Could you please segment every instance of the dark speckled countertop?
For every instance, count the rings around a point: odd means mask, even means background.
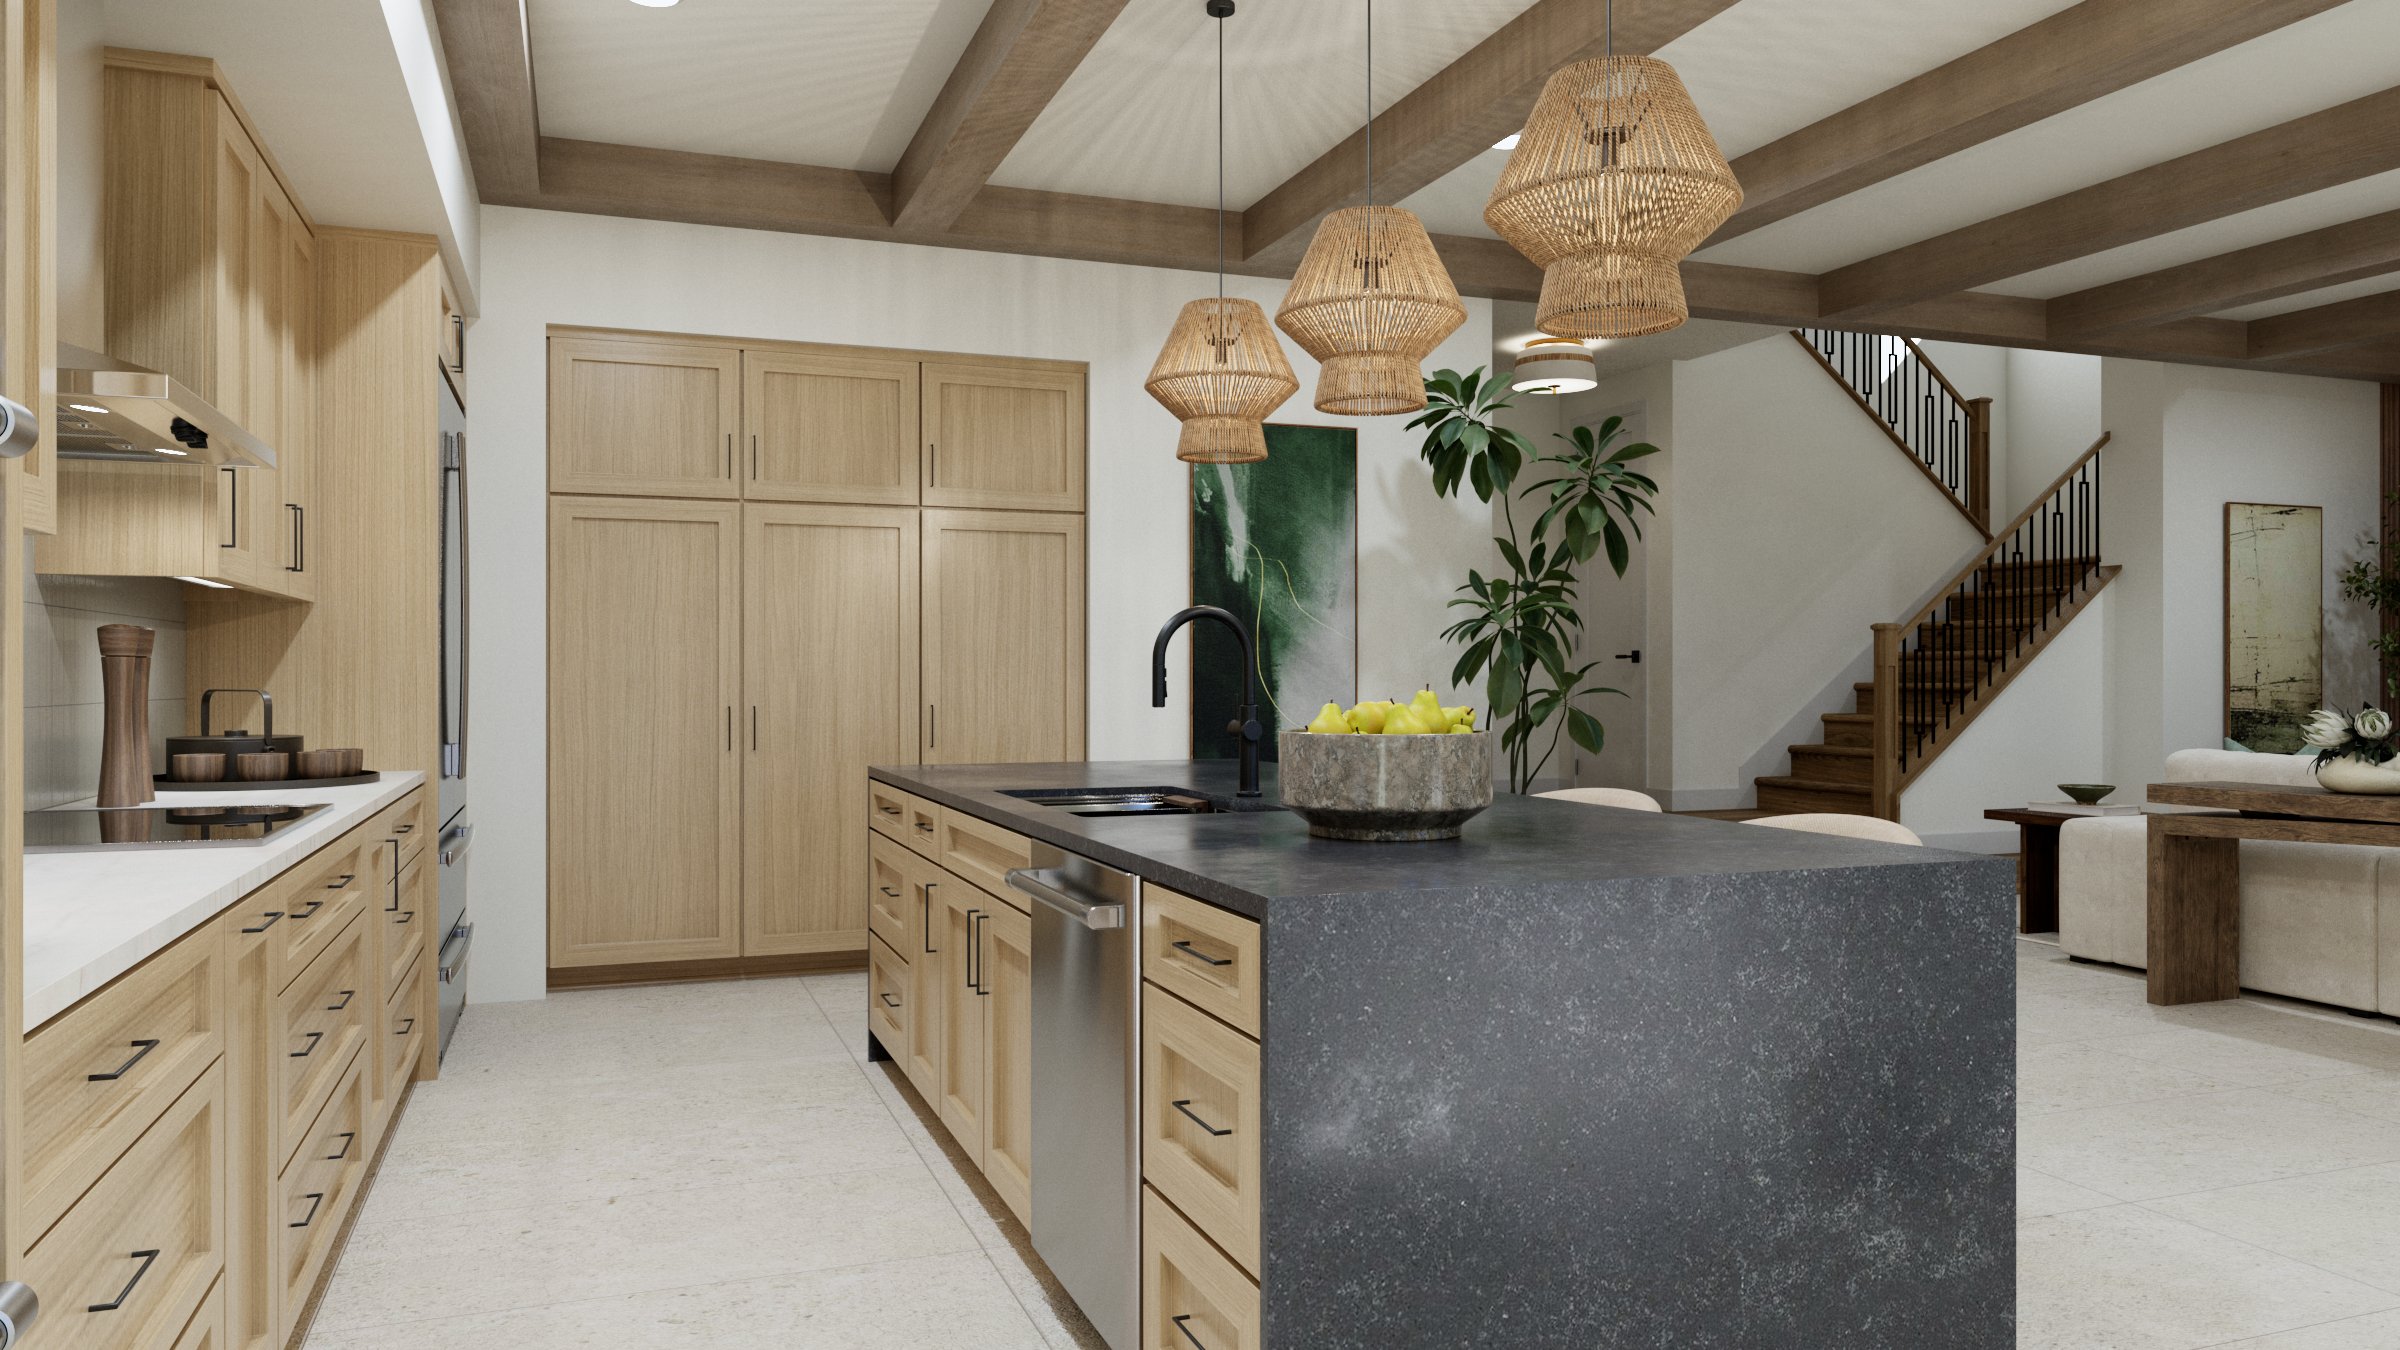
[[[1364,843],[1313,839],[1300,818],[1276,807],[1275,765],[1262,765],[1263,799],[1228,812],[1187,816],[1087,818],[1006,794],[1008,790],[1180,787],[1232,804],[1237,774],[1232,761],[1116,761],[1079,763],[873,767],[870,777],[1263,921],[1296,902],[1350,895],[1456,891],[1504,884],[1518,892],[1586,892],[1595,881],[1978,862],[1970,855],[1503,794],[1453,842]],[[2012,864],[1988,858],[1978,860],[1997,871]]]

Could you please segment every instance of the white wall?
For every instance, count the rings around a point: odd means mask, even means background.
[[[1215,285],[1199,273],[489,207],[482,216],[484,302],[469,411],[474,457],[474,635],[477,658],[478,947],[472,996],[486,1001],[541,997],[545,980],[545,324],[581,324],[1083,360],[1090,363],[1089,512],[1089,754],[1094,758],[1182,757],[1189,725],[1178,680],[1166,710],[1149,707],[1149,640],[1158,622],[1188,601],[1188,470],[1172,456],[1177,426],[1140,388],[1180,306]],[[1491,565],[1488,508],[1477,501],[1437,501],[1402,417],[1360,421],[1360,679],[1365,688],[1445,687],[1455,654],[1439,640],[1447,601],[1469,567]],[[1468,322],[1427,363],[1469,369],[1491,359],[1490,304],[1470,299]],[[1277,414],[1280,421],[1334,423],[1308,406],[1315,364],[1286,344],[1303,390]],[[1274,308],[1283,283],[1235,277],[1228,289]]]
[[[2093,443],[2105,429],[2102,416],[2101,357],[2013,348],[2000,350],[2005,354],[2007,382],[2007,474],[1995,477],[1995,526],[2018,513]]]

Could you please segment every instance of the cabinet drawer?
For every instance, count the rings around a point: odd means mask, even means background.
[[[1021,910],[1029,909],[1026,899],[1007,885],[1006,872],[1032,866],[1032,844],[1027,839],[977,818],[944,808],[937,819],[938,862],[947,870]]]
[[[387,997],[399,984],[426,945],[425,932],[434,920],[424,903],[428,899],[423,877],[425,859],[422,853],[406,862],[398,886],[384,901],[384,907],[371,915],[381,934],[379,950],[384,978],[378,992]]]
[[[145,1350],[173,1345],[223,1270],[223,1068],[211,1065],[26,1255],[22,1277],[43,1297],[44,1309],[37,1339],[44,1350]]]
[[[1153,985],[1143,989],[1141,1134],[1143,1176],[1249,1273],[1257,1271],[1260,1221],[1259,1045]]]
[[[911,831],[912,809],[918,799],[898,788],[870,779],[868,783],[869,807],[869,823],[876,830],[895,840],[906,842]]]
[[[1255,922],[1153,884],[1143,888],[1142,976],[1256,1039],[1260,1036],[1262,930]]]
[[[420,789],[412,791],[400,801],[388,807],[362,830],[369,841],[395,845],[398,856],[398,865],[402,868],[424,848],[431,830],[427,795]],[[387,857],[379,881],[390,882],[395,875],[392,861]]]
[[[914,903],[911,898],[912,856],[899,844],[880,834],[870,834],[869,927],[871,932],[881,937],[897,952],[907,953],[912,929]]]
[[[229,1340],[226,1319],[226,1293],[224,1281],[219,1280],[173,1344],[170,1350],[223,1350]]]
[[[418,1018],[419,998],[418,979],[422,977],[422,956],[418,963],[411,966],[392,991],[383,1008],[383,1021],[377,1030],[379,1070],[383,1076],[385,1101],[392,1104],[398,1101],[414,1071],[424,1034]]]
[[[911,989],[909,965],[876,934],[869,943],[869,1028],[886,1050],[896,1057],[906,1054]]]
[[[248,926],[266,925],[271,949],[276,953],[276,985],[279,990],[290,985],[366,906],[369,894],[381,895],[374,872],[374,840],[356,829],[254,895],[244,906],[257,905],[258,911]]]
[[[275,1020],[278,1035],[271,1048],[279,1077],[276,1163],[286,1166],[301,1147],[306,1129],[357,1053],[372,1009],[377,1007],[381,984],[368,969],[364,922],[352,922],[276,1001]]]
[[[335,1238],[356,1197],[366,1171],[370,1058],[356,1055],[322,1109],[300,1136],[301,1146],[283,1170],[270,1220],[278,1226],[277,1275],[281,1282],[282,1334],[288,1339],[292,1323],[302,1309],[333,1248]]]
[[[24,1044],[23,1168],[27,1183],[24,1214],[30,1234],[40,1235],[167,1110],[224,1048],[222,946],[212,927],[180,941],[35,1032]]]
[[[1260,1350],[1259,1288],[1151,1188],[1143,1187],[1143,1207],[1140,1350]]]

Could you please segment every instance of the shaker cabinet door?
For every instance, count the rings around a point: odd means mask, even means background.
[[[984,1175],[1020,1222],[1030,1225],[1031,1168],[1031,919],[1026,913],[1005,904],[995,907],[984,926],[978,963],[986,1004],[986,1085],[984,1116]]]
[[[1085,375],[1079,370],[1020,363],[926,362],[923,368],[924,505],[1047,511],[1082,511],[1084,504],[1085,438]]]
[[[1008,511],[927,510],[924,519],[923,634],[924,699],[921,762],[929,764],[1073,761],[1084,756],[1084,533],[1082,516]]]
[[[592,493],[725,499],[739,497],[736,444],[740,420],[740,350],[734,347],[605,337],[550,337],[549,410],[550,488],[553,493]]]
[[[914,506],[918,499],[918,361],[859,353],[838,354],[801,349],[746,349],[743,354],[744,493],[749,499]]]

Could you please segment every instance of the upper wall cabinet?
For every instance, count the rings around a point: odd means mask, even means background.
[[[926,362],[923,369],[924,481],[923,504],[933,506],[1065,511],[1083,510],[1085,377],[1080,371],[1054,365]]]
[[[555,492],[732,499],[741,495],[735,460],[741,412],[741,352],[736,347],[686,343],[552,336],[549,347],[550,487]]]
[[[751,499],[894,505],[915,505],[919,401],[919,363],[913,358],[799,349],[745,350],[743,403],[750,455],[745,493]]]

